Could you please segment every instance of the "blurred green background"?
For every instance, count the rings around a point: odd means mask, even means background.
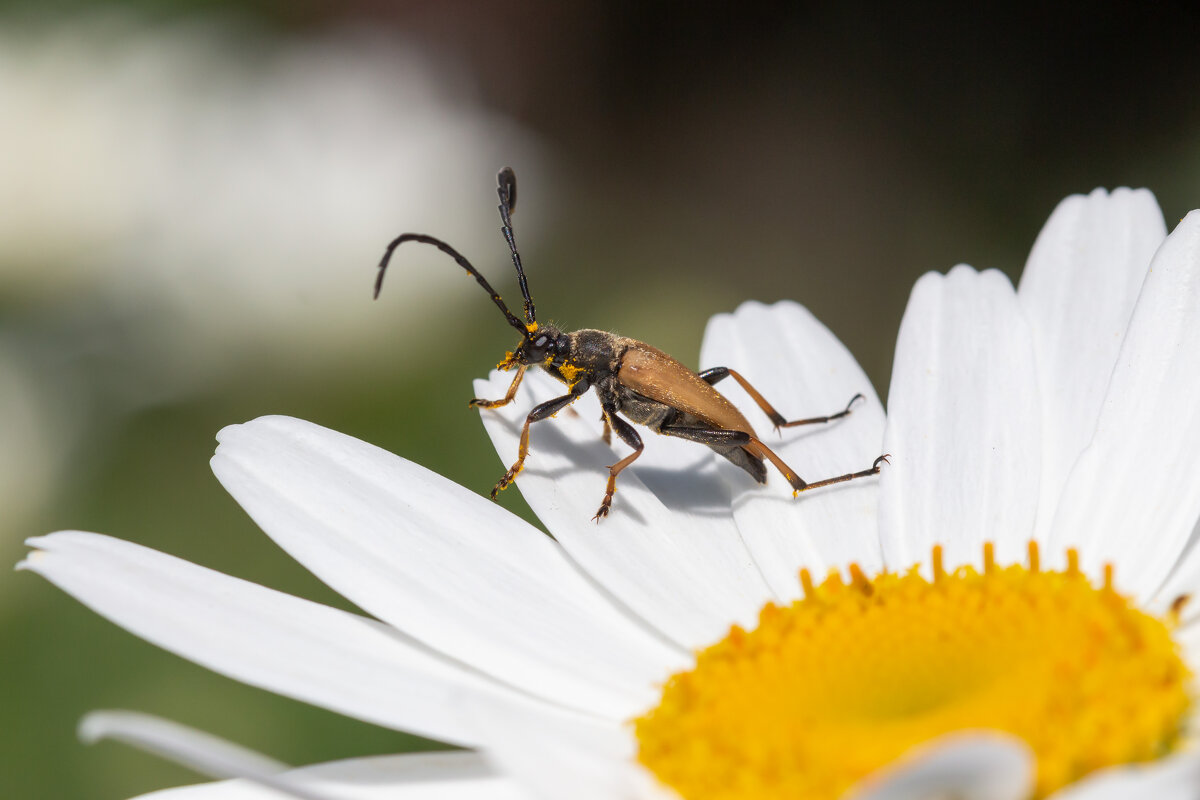
[[[541,315],[570,327],[603,327],[652,342],[694,366],[705,319],[749,299],[794,298],[808,305],[857,355],[884,395],[895,333],[914,278],[964,261],[1017,276],[1041,223],[1065,194],[1126,184],[1153,188],[1171,225],[1200,201],[1200,108],[1195,101],[1197,10],[1157,6],[1124,17],[1116,4],[1090,4],[1087,14],[1011,4],[992,17],[920,3],[885,13],[860,4],[737,5],[737,11],[652,3],[215,2],[3,3],[0,18],[0,562],[16,563],[25,537],[67,527],[105,532],[342,608],[346,604],[276,549],[222,491],[206,466],[219,428],[269,413],[294,414],[372,441],[485,493],[503,469],[465,400],[514,337],[480,291],[433,249],[402,252],[380,301],[370,301],[375,266],[384,243],[405,229],[433,233],[460,247],[510,298],[516,293],[495,214],[494,171],[511,163],[522,182],[516,229]],[[437,746],[242,687],[149,646],[103,621],[30,573],[0,573],[0,791],[5,797],[114,799],[196,779],[187,772],[116,745],[80,746],[73,731],[89,708],[133,708],[181,720],[295,763]],[[516,491],[501,502],[529,516]]]

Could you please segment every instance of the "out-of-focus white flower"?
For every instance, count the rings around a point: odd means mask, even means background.
[[[490,253],[503,265],[506,251],[497,231],[493,174],[510,162],[539,187],[522,198],[522,243],[535,242],[540,226],[551,224],[553,187],[541,176],[538,147],[518,125],[481,107],[453,68],[408,39],[358,28],[306,38],[273,38],[231,25],[144,25],[116,15],[36,26],[11,23],[0,31],[0,149],[0,294],[27,310],[10,318],[0,337],[26,389],[65,401],[42,406],[34,417],[13,408],[16,376],[5,376],[0,421],[9,436],[0,458],[0,474],[22,472],[25,488],[0,478],[0,503],[8,510],[37,508],[80,431],[102,429],[114,416],[213,386],[215,382],[268,360],[279,370],[345,362],[348,353],[389,344],[420,330],[435,309],[476,299],[461,290],[461,272],[432,252],[406,252],[384,301],[370,305],[374,268],[388,240],[406,229],[438,234],[481,261]]]
[[[76,297],[154,324],[179,347],[180,371],[203,373],[238,354],[263,348],[280,357],[308,360],[338,354],[371,331],[363,310],[383,245],[401,230],[422,230],[444,236],[468,254],[497,250],[493,174],[510,161],[541,184],[527,199],[540,212],[553,190],[541,180],[532,139],[511,121],[482,109],[448,66],[411,41],[358,28],[306,39],[273,39],[228,26],[140,26],[109,17],[44,29],[13,26],[0,35],[0,104],[5,108],[0,190],[0,290]],[[390,303],[392,317],[427,315],[432,294],[458,284],[456,271],[419,258]]]

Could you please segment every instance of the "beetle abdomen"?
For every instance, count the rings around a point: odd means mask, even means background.
[[[767,480],[767,470],[763,459],[750,454],[747,449],[740,447],[718,448],[713,446],[712,449],[749,474],[760,484],[765,484]]]

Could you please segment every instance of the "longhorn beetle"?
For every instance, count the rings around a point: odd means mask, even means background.
[[[877,474],[889,456],[879,456],[869,469],[812,482],[804,481],[758,438],[748,421],[713,385],[731,376],[769,417],[776,429],[828,422],[848,416],[854,403],[864,397],[857,393],[843,410],[824,416],[788,421],[741,375],[729,367],[714,367],[697,374],[657,348],[636,340],[590,328],[567,333],[550,324],[538,323],[509,218],[516,205],[516,182],[513,170],[506,167],[498,173],[499,212],[524,302],[524,321],[515,316],[488,282],[464,256],[442,240],[425,234],[404,233],[388,245],[379,264],[374,296],[378,298],[388,264],[396,248],[406,242],[426,243],[449,255],[481,285],[522,338],[515,350],[507,353],[497,369],[516,371],[504,397],[498,400],[471,399],[470,407],[495,408],[512,403],[527,368],[538,365],[569,387],[566,394],[536,406],[526,417],[521,433],[517,459],[490,492],[493,500],[516,479],[528,455],[530,425],[554,415],[594,387],[602,406],[605,442],[610,442],[611,431],[635,451],[610,466],[605,494],[594,521],[609,515],[619,473],[637,459],[644,449],[642,439],[627,419],[659,433],[702,443],[744,470],[759,483],[766,483],[765,459],[770,461],[790,483],[795,493]]]

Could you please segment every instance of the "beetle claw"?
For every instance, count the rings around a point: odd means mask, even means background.
[[[612,497],[611,493],[606,495],[601,505],[596,514],[592,519],[592,521],[598,524],[601,519],[607,517],[611,509]]]
[[[496,484],[491,491],[490,496],[491,500],[496,500],[499,493],[509,487],[514,481],[517,474],[521,471],[522,465],[518,464],[508,470]]]

